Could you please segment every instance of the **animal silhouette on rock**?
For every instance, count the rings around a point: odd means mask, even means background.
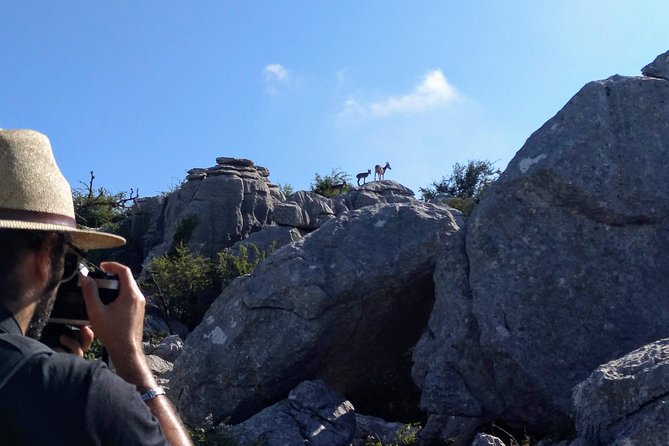
[[[363,184],[365,184],[367,176],[369,176],[371,173],[371,169],[368,169],[367,172],[358,173],[356,176],[357,180],[358,186],[360,186],[360,182],[361,178],[363,180]]]
[[[378,180],[382,180],[384,179],[385,171],[389,169],[390,170],[392,170],[390,166],[389,162],[386,162],[385,166],[381,167],[380,165],[376,165],[375,168],[375,180],[376,180],[378,176]]]

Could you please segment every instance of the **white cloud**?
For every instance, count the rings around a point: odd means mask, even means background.
[[[274,96],[278,95],[280,86],[288,83],[291,77],[290,73],[285,67],[276,63],[267,65],[263,69],[263,80],[267,93]]]
[[[351,97],[346,100],[340,116],[356,114],[364,116],[384,117],[393,114],[415,114],[442,107],[458,99],[459,94],[454,87],[450,85],[440,69],[435,69],[427,72],[422,78],[419,84],[409,93],[401,96],[392,96],[382,100],[365,104],[358,101]]]
[[[285,67],[280,64],[270,64],[265,66],[263,70],[265,81],[270,82],[276,81],[277,82],[286,82],[289,78],[289,72]]]

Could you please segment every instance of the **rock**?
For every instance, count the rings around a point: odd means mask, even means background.
[[[618,359],[601,366],[584,381],[575,387],[573,395],[574,409],[577,431],[584,444],[649,445],[658,445],[665,444],[669,435],[669,339],[663,339],[642,347]]]
[[[422,404],[431,414],[478,417],[525,425],[535,437],[552,430],[570,431],[571,388],[586,378],[597,366],[665,335],[669,319],[669,257],[665,254],[669,248],[669,189],[658,186],[669,183],[669,166],[666,155],[669,151],[669,82],[657,78],[614,76],[606,80],[588,83],[552,118],[529,138],[501,176],[486,192],[468,220],[466,250],[459,261],[443,260],[455,269],[435,273],[437,299],[429,327],[416,350],[414,377],[423,389]]]
[[[475,437],[470,446],[505,446],[503,441],[497,437],[491,435],[479,433]]]
[[[153,374],[158,376],[163,375],[172,371],[173,369],[173,364],[155,355],[151,354],[146,356],[147,363],[149,367]]]
[[[257,267],[251,275],[238,278],[227,287],[206,314],[203,321],[188,338],[183,354],[177,359],[171,383],[173,394],[186,422],[198,426],[210,413],[215,423],[231,416],[233,421],[242,419],[279,400],[294,386],[303,380],[320,378],[356,403],[356,393],[350,390],[361,386],[373,393],[372,378],[395,368],[418,339],[433,303],[432,273],[438,252],[463,223],[461,217],[452,215],[446,208],[417,202],[413,203],[369,207],[341,215],[297,242],[284,246]]]
[[[272,226],[251,234],[247,238],[236,243],[226,251],[237,256],[240,254],[240,247],[246,247],[249,262],[255,262],[255,250],[252,245],[261,253],[268,255],[279,249],[280,247],[298,240],[303,236],[302,232],[295,228],[284,226]]]
[[[152,354],[161,358],[165,360],[173,363],[180,354],[182,352],[184,343],[178,335],[170,335],[164,339],[158,344],[155,347],[152,352]]]
[[[186,339],[190,333],[190,331],[187,326],[183,323],[176,319],[171,319],[169,323],[170,329],[170,333],[177,335],[182,339]]]
[[[237,158],[231,157],[217,157],[215,162],[219,165],[241,166],[242,167],[250,167],[254,166],[254,162],[250,160],[246,159]]]
[[[142,341],[142,350],[145,355],[148,355],[152,353],[155,348],[155,346],[149,342]]]
[[[191,249],[207,256],[211,256],[269,225],[269,217],[277,199],[283,198],[283,193],[275,186],[269,184],[267,168],[260,170],[254,166],[252,161],[227,158],[218,158],[219,165],[205,169],[199,168],[191,169],[186,181],[176,190],[161,198],[161,206],[152,205],[150,215],[143,217],[142,225],[147,231],[143,239],[142,251],[147,259],[164,254],[174,242],[176,235],[185,240]]]
[[[289,226],[304,230],[312,230],[316,229],[329,220],[335,218],[335,206],[332,200],[312,192],[300,191],[294,193],[287,197],[285,202],[281,203],[275,205],[271,218],[277,225]]]
[[[282,446],[307,444],[317,446],[349,446],[354,435],[356,422],[353,406],[341,396],[332,391],[322,381],[304,381],[290,392],[287,399],[263,410],[246,421],[234,426],[221,426],[218,430],[218,435],[223,440],[231,440],[238,446],[254,446],[260,444],[268,446]]]
[[[645,76],[669,80],[669,51],[660,55],[651,63],[646,66],[642,69],[642,74]]]
[[[410,203],[416,201],[414,197],[414,192],[397,182],[390,180],[381,180],[367,183],[360,187],[340,196],[336,197],[333,201],[341,203],[348,209],[352,210],[379,204],[404,203]]]
[[[162,339],[170,334],[170,328],[161,311],[155,305],[147,305],[144,320],[144,335],[150,339],[154,340],[158,339]]]

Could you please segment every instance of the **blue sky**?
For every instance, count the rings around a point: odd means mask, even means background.
[[[668,1],[414,1],[171,1],[68,1],[0,0],[2,67],[0,71],[0,128],[34,128],[50,136],[59,165],[74,187],[94,170],[97,184],[116,192],[135,188],[145,197],[172,189],[184,179],[187,168],[214,166],[216,156],[245,157],[269,169],[271,181],[307,190],[316,173],[327,174],[335,168],[353,175],[389,161],[393,169],[385,175],[416,191],[449,173],[454,162],[485,158],[503,169],[533,131],[558,111],[586,82],[615,74],[638,75],[642,67],[669,48]]]

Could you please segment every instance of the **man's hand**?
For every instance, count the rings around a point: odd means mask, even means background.
[[[100,265],[105,272],[116,274],[119,280],[119,294],[116,300],[107,305],[103,304],[99,298],[97,286],[92,278],[81,276],[80,282],[84,299],[91,324],[98,337],[106,348],[115,364],[118,358],[130,354],[142,353],[141,345],[145,305],[145,299],[138,287],[129,268],[115,262],[105,262]]]
[[[94,337],[94,333],[90,327],[86,326],[82,326],[78,331],[73,333],[73,336],[64,334],[59,337],[59,341],[64,348],[55,346],[54,351],[74,354],[83,358],[85,352],[89,350],[92,344]]]

